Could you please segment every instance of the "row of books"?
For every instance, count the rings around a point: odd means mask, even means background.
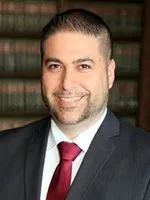
[[[12,74],[17,77],[21,77],[22,75],[25,77],[30,77],[31,75],[34,77],[39,77],[40,73],[40,63],[41,65],[39,46],[39,42],[38,40],[16,39],[13,40],[9,38],[10,39],[0,39],[0,76],[11,76]],[[116,61],[117,65],[117,75],[124,76],[135,76],[137,75],[139,71],[140,59],[140,55],[141,47],[139,42],[119,42],[119,41],[114,43],[114,57]]]
[[[56,4],[55,1],[43,2],[20,2],[9,2],[4,1],[0,2],[0,25],[1,29],[0,32],[4,32],[6,31],[12,33],[16,32],[17,33],[26,33],[24,32],[33,33],[38,33],[50,18],[57,12],[56,8]]]
[[[40,33],[41,29],[54,14],[58,11],[56,1],[42,2],[12,2],[2,1],[0,4],[0,33],[24,33],[22,34],[31,33]],[[65,10],[69,8],[85,8],[94,12],[102,16],[106,22],[107,22],[111,29],[114,34],[122,37],[124,35],[138,37],[141,35],[142,27],[142,18],[143,6],[139,3],[118,3],[96,2],[75,1],[65,1],[62,3],[61,10]]]
[[[5,116],[14,115],[40,115],[45,114],[47,113],[47,109],[44,104],[41,95],[40,79],[6,79],[6,78],[0,80],[0,116],[7,115]],[[133,113],[136,111],[138,105],[137,98],[137,82],[135,81],[117,80],[110,94],[110,100],[109,104],[112,109],[116,112],[122,112]]]
[[[40,85],[40,81],[37,79],[26,80],[22,79],[1,79],[0,82],[0,115],[7,114],[5,115],[24,114],[41,114],[46,112],[46,109],[42,100],[41,93]]]
[[[109,101],[109,105],[113,111],[117,113],[121,116],[122,115],[135,114],[138,108],[138,82],[133,80],[128,80],[124,79],[126,80],[120,80],[116,81],[110,93]]]

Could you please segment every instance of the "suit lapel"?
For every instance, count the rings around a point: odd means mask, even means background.
[[[29,143],[27,150],[25,165],[25,199],[28,200],[34,199],[39,200],[40,200],[40,196],[41,186],[42,175],[44,160],[47,142],[47,139],[50,127],[49,119],[45,121],[44,122],[44,123],[38,127],[34,128],[36,129],[29,130],[32,131],[32,135],[34,135]]]
[[[70,191],[68,195],[67,200],[79,200],[84,198],[84,196],[92,184],[92,182],[94,178],[102,169],[105,164],[109,159],[111,155],[112,155],[115,148],[115,144],[113,142],[112,137],[113,137],[119,134],[119,123],[118,121],[113,115],[109,110],[105,119],[97,133],[94,138],[91,144],[89,149],[86,154],[81,166],[75,179],[71,187]]]

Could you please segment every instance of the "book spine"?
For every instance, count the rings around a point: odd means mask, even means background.
[[[42,30],[41,29],[51,17],[52,16],[56,13],[56,5],[55,1],[47,2],[27,2],[29,3],[23,2],[7,2],[2,1],[4,2],[0,2],[0,12],[1,10],[0,19],[0,25],[1,27],[0,32],[6,32],[6,31],[11,33],[15,32],[16,33],[38,33]]]
[[[133,114],[135,114],[136,111],[138,106],[138,97],[137,99],[138,93],[137,95],[138,89],[138,85],[137,81],[130,80],[120,80],[116,81],[110,93],[109,104],[109,105],[113,111],[120,114],[121,116],[124,112],[124,115]]]
[[[140,67],[140,62],[141,44],[138,42],[116,42],[114,45],[114,58],[116,62],[116,72],[117,76],[121,76],[134,77],[138,76]]]
[[[40,74],[40,60],[39,45],[39,41],[35,40],[19,40],[5,39],[1,39],[0,42],[0,75],[5,75],[9,74],[10,76],[11,72],[13,74],[19,75],[23,74],[28,76],[29,75],[32,73],[33,76],[39,76]]]
[[[0,82],[0,112],[1,114],[6,112],[10,113],[15,112],[22,112],[24,109],[24,98],[23,93],[24,89],[24,85],[23,81],[19,80],[13,80],[5,79],[1,79]]]
[[[40,81],[38,80],[26,80],[25,83],[25,88],[24,92],[25,98],[24,97],[25,107],[25,111],[26,113],[30,113],[34,112],[34,113],[38,112],[38,113],[42,114],[46,113],[46,108],[44,104],[42,99],[41,88]]]
[[[41,93],[40,84],[40,80],[13,79],[6,79],[6,78],[0,80],[0,115],[10,115],[15,114],[13,115],[23,114],[36,115],[36,114],[40,115],[48,113],[47,112],[47,110],[43,102]]]

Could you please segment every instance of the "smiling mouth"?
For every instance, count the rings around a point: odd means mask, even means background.
[[[60,101],[68,103],[71,103],[81,100],[81,98],[84,96],[79,96],[81,97],[59,97]]]
[[[65,109],[76,108],[77,107],[79,102],[81,101],[84,96],[78,96],[74,97],[64,96],[66,97],[62,96],[57,96],[56,100],[59,107]]]

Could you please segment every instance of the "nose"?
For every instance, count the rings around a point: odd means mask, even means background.
[[[62,74],[61,81],[61,89],[68,91],[73,88],[75,83],[74,78],[74,73],[70,70],[64,70]]]

